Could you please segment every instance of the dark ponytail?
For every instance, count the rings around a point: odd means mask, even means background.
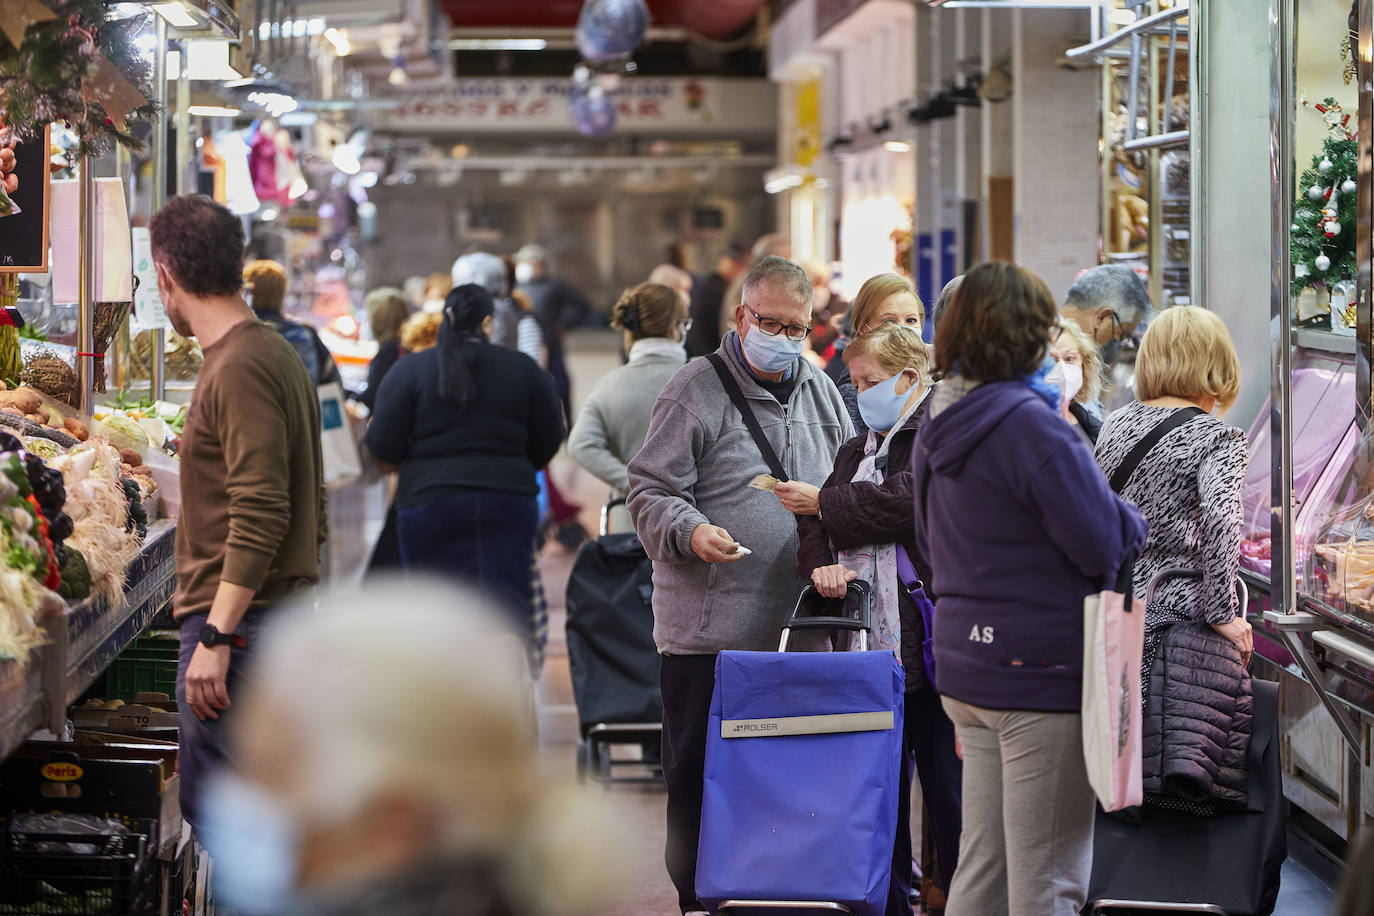
[[[451,289],[445,300],[443,318],[438,335],[439,363],[438,381],[441,396],[463,411],[470,405],[476,394],[476,380],[473,365],[476,356],[475,349],[483,340],[481,328],[486,318],[494,314],[494,303],[489,293],[479,286],[468,284]]]

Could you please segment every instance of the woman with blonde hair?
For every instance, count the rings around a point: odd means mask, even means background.
[[[848,320],[856,339],[887,323],[906,329],[919,337],[925,325],[925,308],[911,282],[898,274],[887,273],[871,277],[862,285],[851,306]],[[852,372],[848,368],[835,379],[857,432],[861,435],[869,431],[857,407],[857,391],[852,381]]]
[[[1237,398],[1240,382],[1240,364],[1225,323],[1213,313],[1195,306],[1176,306],[1161,313],[1147,329],[1136,360],[1136,402],[1111,414],[1103,426],[1096,450],[1097,461],[1110,478],[1140,441],[1165,421],[1182,422],[1155,443],[1120,489],[1121,496],[1139,507],[1149,523],[1148,539],[1135,568],[1135,593],[1143,598],[1153,576],[1171,567],[1203,569],[1201,579],[1170,578],[1161,585],[1147,609],[1145,673],[1149,670],[1163,630],[1177,622],[1205,621],[1234,644],[1247,663],[1252,649],[1251,628],[1238,605],[1236,589],[1242,526],[1241,489],[1247,465],[1246,433],[1220,419]]]
[[[405,295],[400,289],[392,287],[381,287],[368,293],[364,301],[364,308],[372,336],[379,346],[377,352],[370,362],[366,389],[358,399],[371,410],[375,405],[376,394],[382,380],[402,354],[400,342],[401,329],[409,317],[410,311]]]
[[[687,316],[688,308],[676,289],[657,283],[642,283],[625,291],[613,308],[612,327],[623,331],[629,362],[604,376],[586,399],[568,440],[569,454],[580,466],[610,486],[613,499],[624,499],[628,490],[628,464],[642,448],[656,397],[674,373],[683,367],[686,357],[683,342],[691,323]]]
[[[1059,330],[1050,344],[1049,355],[1055,362],[1045,380],[1060,391],[1059,412],[1062,418],[1080,432],[1090,447],[1096,444],[1102,423],[1085,406],[1098,398],[1102,388],[1102,361],[1100,348],[1073,320],[1060,316],[1058,323]]]
[[[914,757],[942,886],[947,890],[957,863],[961,816],[961,766],[955,750],[954,729],[925,670],[922,652],[927,632],[915,597],[904,587],[900,571],[902,555],[925,584],[930,580],[930,566],[915,545],[911,453],[932,386],[928,349],[918,335],[880,321],[875,329],[851,342],[843,354],[857,390],[858,407],[870,429],[841,446],[831,475],[820,489],[802,482],[780,483],[774,488],[786,507],[798,514],[799,571],[825,598],[843,598],[848,581],[863,579],[873,586],[876,647],[896,652],[905,667],[906,707],[902,780],[908,786]],[[911,844],[909,790],[902,792],[887,916],[910,913]],[[922,897],[931,900],[930,887]]]

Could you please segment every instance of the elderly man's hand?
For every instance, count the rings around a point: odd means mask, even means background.
[[[725,529],[709,524],[700,524],[694,530],[691,537],[691,548],[700,559],[708,563],[724,563],[735,562],[741,559],[740,545],[734,541]]]

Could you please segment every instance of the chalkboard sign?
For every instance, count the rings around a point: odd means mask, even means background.
[[[48,270],[49,224],[49,128],[45,128],[41,136],[15,146],[15,167],[12,174],[19,180],[16,190],[8,195],[10,204],[0,200],[0,273],[43,273]]]

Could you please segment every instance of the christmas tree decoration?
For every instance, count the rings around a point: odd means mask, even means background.
[[[1291,233],[1291,257],[1294,267],[1290,293],[1296,296],[1309,286],[1328,288],[1339,282],[1355,278],[1355,250],[1357,198],[1354,186],[1357,169],[1357,145],[1353,137],[1352,119],[1334,100],[1329,98],[1318,104],[1301,103],[1320,114],[1328,129],[1321,151],[1315,155],[1296,186],[1304,189],[1294,207],[1294,227]]]
[[[127,122],[132,117],[152,117],[157,107],[147,100],[152,62],[141,55],[131,39],[145,21],[143,16],[107,21],[108,5],[102,0],[0,0],[0,115],[13,138],[23,141],[39,134],[48,122],[62,122],[78,135],[83,153],[104,154],[115,144],[135,150],[140,146]]]

